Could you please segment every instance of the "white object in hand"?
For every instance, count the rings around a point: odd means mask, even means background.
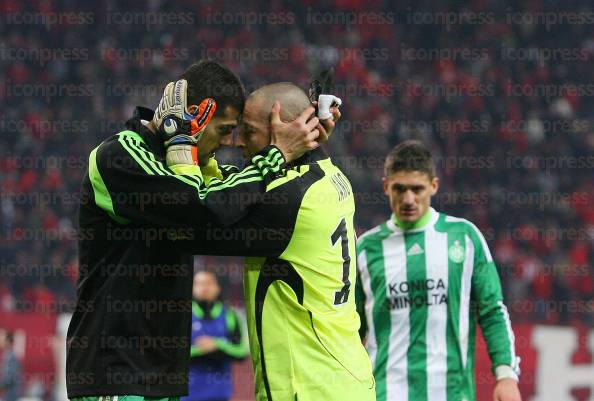
[[[338,107],[342,104],[342,100],[336,96],[332,95],[321,94],[318,98],[318,118],[321,120],[325,120],[333,117],[330,111],[330,107],[334,106]]]

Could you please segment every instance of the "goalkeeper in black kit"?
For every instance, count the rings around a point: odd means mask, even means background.
[[[218,166],[212,156],[218,147],[231,142],[231,133],[237,124],[245,99],[243,86],[233,73],[219,64],[207,61],[192,65],[177,82],[168,84],[156,112],[139,106],[124,130],[102,142],[90,154],[87,174],[83,178],[79,216],[79,277],[77,289],[77,304],[67,334],[67,389],[69,398],[81,401],[138,401],[153,398],[177,398],[186,394],[190,351],[191,303],[193,267],[191,255],[180,252],[179,240],[193,237],[192,228],[216,221],[219,226],[227,226],[240,220],[265,191],[266,185],[277,178],[287,162],[318,146],[318,118],[309,118],[314,108],[292,122],[276,125],[272,133],[272,144],[251,158],[251,163],[241,171]],[[208,171],[218,171],[205,183],[205,177]],[[225,243],[213,244],[219,248]]]

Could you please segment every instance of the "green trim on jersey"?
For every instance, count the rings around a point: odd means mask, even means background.
[[[192,311],[195,317],[200,318],[200,319],[204,317],[204,312],[197,302],[193,301],[192,302]]]
[[[410,326],[409,338],[411,342],[422,344],[422,346],[414,347],[409,350],[407,357],[409,399],[422,400],[427,398],[427,349],[426,329],[428,313],[426,308],[424,307],[427,301],[426,289],[421,285],[417,285],[414,283],[424,283],[427,279],[425,261],[425,236],[423,232],[414,232],[416,233],[404,234],[405,239],[406,261],[406,277],[409,284],[408,294],[410,301],[410,310],[409,314]]]
[[[448,372],[446,380],[447,389],[446,389],[448,400],[456,399],[461,386],[468,387],[470,383],[466,382],[467,378],[459,373],[458,361],[461,356],[459,344],[456,340],[460,335],[459,328],[460,314],[449,313],[447,323],[455,332],[455,336],[446,336],[447,351],[447,366]],[[460,293],[461,289],[462,271],[463,270],[460,266],[461,260],[451,257],[450,250],[465,246],[465,236],[463,232],[450,232],[447,237],[448,241],[447,245],[448,251],[448,280],[449,292],[454,293]],[[449,297],[448,302],[451,310],[460,310],[460,297]],[[436,224],[436,230],[442,232],[446,232],[448,227],[444,222],[445,216],[442,214]]]
[[[392,213],[392,218],[395,224],[399,227],[404,230],[414,229],[418,229],[424,227],[430,221],[432,213],[431,214],[431,209],[428,209],[423,215],[420,219],[415,222],[404,222],[400,221],[396,215]]]
[[[105,210],[112,219],[121,224],[126,224],[130,223],[130,220],[117,215],[114,210],[112,199],[110,194],[105,184],[97,167],[97,154],[98,146],[90,153],[89,160],[88,173],[90,182],[91,182],[94,194],[95,202],[101,209]]]
[[[376,269],[369,271],[369,281],[373,282],[374,299],[380,297],[381,288],[386,288],[385,278],[383,252],[383,245],[382,241],[390,235],[391,231],[387,228],[386,224],[382,224],[373,233],[371,232],[359,238],[357,245],[357,253],[359,253],[361,248],[366,244],[365,250],[366,254],[366,259],[375,265]],[[379,333],[388,333],[391,331],[391,323],[388,309],[381,303],[374,303],[371,314],[372,315],[373,325]],[[381,359],[373,361],[373,357],[371,361],[375,363],[374,370],[374,374],[376,382],[376,400],[384,400],[386,396],[386,372],[385,361]],[[387,354],[389,345],[389,337],[387,336],[382,339],[380,334],[380,341],[379,341],[377,354]],[[357,287],[362,288],[360,282],[357,282]],[[376,364],[379,360],[380,365]]]
[[[218,318],[221,313],[223,309],[223,303],[217,300],[213,305],[210,311],[210,318],[214,319]],[[197,301],[193,300],[192,303],[192,311],[195,317],[200,319],[204,318],[205,313],[202,308]]]
[[[236,328],[238,324],[237,319],[236,312],[231,310],[225,316],[225,320],[228,332],[233,332]]]
[[[234,175],[233,174],[223,181],[213,178],[209,183],[208,187],[204,186],[204,180],[199,169],[195,169],[194,175],[183,175],[175,174],[172,170],[156,159],[153,153],[148,151],[143,147],[144,141],[138,133],[131,131],[123,131],[118,134],[118,141],[148,175],[168,175],[174,177],[182,182],[195,188],[200,198],[205,199],[208,193],[239,185],[239,184],[259,181],[263,180],[263,175],[270,170],[266,167],[261,174],[257,169],[248,169]],[[257,162],[258,167],[265,166],[267,161],[263,156],[253,157]],[[271,156],[273,165],[277,166],[282,160],[277,153]],[[276,171],[272,167],[271,171]]]
[[[499,278],[486,242],[478,229],[469,221],[448,216],[430,209],[430,221],[421,227],[405,230],[397,226],[393,218],[363,235],[359,240],[357,248],[360,282],[358,291],[360,295],[358,311],[367,324],[367,348],[373,362],[377,386],[377,401],[454,401],[475,399],[474,360],[476,324],[481,325],[493,366],[508,365],[517,370],[518,364],[514,349],[514,338],[506,308],[503,303]]]
[[[214,340],[219,350],[235,358],[240,359],[246,357],[249,353],[249,348],[247,342],[243,340],[243,336],[242,340],[239,344],[234,344],[225,339],[221,338],[215,338]]]
[[[93,396],[79,397],[71,398],[70,401],[180,401],[180,397],[168,397],[156,398],[148,397],[133,395],[113,395],[111,396]]]

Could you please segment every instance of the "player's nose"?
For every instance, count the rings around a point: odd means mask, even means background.
[[[242,137],[242,135],[237,135],[234,142],[234,146],[238,148],[244,148],[246,145]]]
[[[221,137],[219,143],[220,145],[225,146],[233,146],[233,135],[231,134]]]
[[[408,190],[404,193],[403,198],[403,203],[406,205],[410,205],[414,204],[414,202],[415,198],[413,192],[410,190]]]

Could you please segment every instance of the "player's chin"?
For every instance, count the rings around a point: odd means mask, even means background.
[[[401,210],[398,217],[400,221],[407,222],[413,222],[417,220],[418,220],[418,211],[414,210]]]
[[[210,159],[215,157],[215,153],[216,149],[214,150],[208,151],[205,155],[204,160],[210,160]]]

